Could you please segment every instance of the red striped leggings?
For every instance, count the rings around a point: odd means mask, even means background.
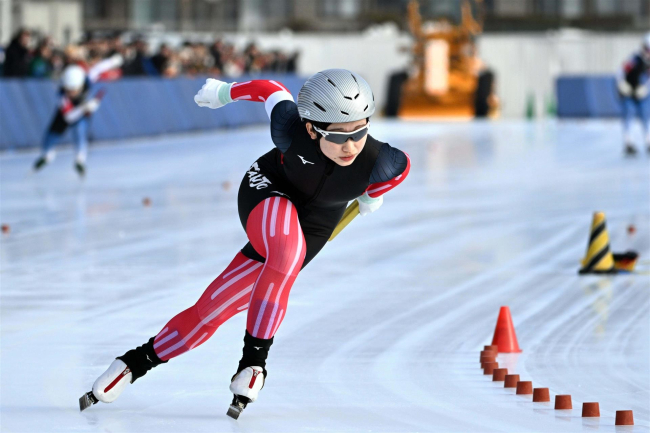
[[[154,348],[157,355],[163,360],[171,359],[202,344],[211,337],[219,326],[239,312],[248,309],[247,330],[255,338],[270,339],[275,334],[285,315],[290,290],[300,270],[305,257],[305,241],[296,210],[292,203],[284,197],[270,197],[258,204],[249,215],[246,230],[250,243],[266,260],[264,264],[247,258],[240,252],[223,272],[208,287],[196,303],[171,319],[155,337]]]

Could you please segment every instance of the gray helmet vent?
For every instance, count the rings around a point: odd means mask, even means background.
[[[374,96],[367,82],[360,76],[350,71],[342,69],[329,69],[315,74],[307,80],[301,89],[298,96],[298,108],[301,118],[311,120],[328,123],[350,122],[370,117],[375,112]],[[311,108],[316,106],[318,110]]]

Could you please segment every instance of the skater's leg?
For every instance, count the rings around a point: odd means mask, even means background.
[[[286,310],[290,290],[300,270],[306,254],[306,242],[298,218],[297,210],[289,200],[283,197],[270,197],[258,204],[248,216],[246,230],[251,244],[257,252],[265,258],[265,262],[251,294],[243,353],[238,369],[230,385],[230,389],[234,396],[228,415],[236,419],[249,402],[255,401],[264,383],[267,372],[265,368],[269,349],[273,341],[273,337],[281,323]]]
[[[306,249],[304,236],[298,218],[296,207],[285,197],[272,197],[265,200],[257,205],[248,217],[247,226],[247,234],[252,245],[266,260],[251,295],[247,324],[247,331],[253,337],[261,339],[271,339],[276,332],[284,317],[290,291],[304,261]]]
[[[72,129],[75,147],[76,156],[75,159],[76,164],[84,166],[87,157],[88,137],[88,126],[89,122],[87,117],[84,117],[74,125],[73,129]]]
[[[262,263],[247,258],[240,252],[221,275],[211,283],[196,304],[180,313],[170,320],[156,337],[152,337],[148,342],[127,352],[113,361],[110,367],[95,381],[92,392],[85,394],[80,400],[81,411],[99,401],[108,403],[115,400],[129,383],[133,382],[156,366],[200,345],[210,338],[219,326],[234,315],[248,307],[249,295],[262,268]]]
[[[645,139],[645,143],[650,152],[650,97],[647,97],[642,100],[638,102],[639,110],[639,114],[642,124]]]
[[[155,337],[154,346],[157,355],[163,360],[167,360],[177,356],[202,344],[211,337],[218,327],[234,315],[245,310],[248,306],[251,291],[262,267],[262,263],[246,258],[242,253],[238,253],[234,259],[222,274],[214,280],[195,304],[172,318]]]
[[[41,147],[41,153],[39,157],[34,164],[34,169],[37,170],[41,169],[43,166],[53,161],[55,157],[55,153],[54,148],[61,139],[63,134],[56,133],[50,130],[48,130],[45,135],[42,142]]]
[[[622,115],[623,127],[624,141],[626,145],[633,143],[631,133],[632,125],[635,115],[635,102],[633,98],[629,97],[623,97],[622,100]]]
[[[267,355],[275,334],[284,317],[291,287],[300,269],[317,255],[327,242],[343,211],[333,215],[329,230],[321,225],[305,220],[310,232],[303,232],[303,222],[298,219],[297,211],[288,199],[281,197],[270,197],[257,204],[246,218],[246,227],[250,242],[242,251],[250,257],[257,256],[266,263],[253,292],[247,320],[247,330],[244,340],[243,355],[237,371],[253,366],[265,368]]]

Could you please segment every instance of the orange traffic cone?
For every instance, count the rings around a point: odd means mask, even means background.
[[[519,348],[509,308],[508,306],[502,306],[498,318],[493,339],[491,345],[497,345],[500,353],[518,353],[522,350]]]

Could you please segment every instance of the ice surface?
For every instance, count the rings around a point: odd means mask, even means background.
[[[70,150],[61,151],[57,160],[38,174],[28,173],[36,153],[1,156],[1,223],[11,224],[11,233],[1,235],[1,431],[6,432],[327,432],[533,432],[650,431],[650,170],[646,153],[634,159],[623,158],[619,122],[502,123],[440,124],[373,122],[371,134],[410,153],[413,165],[409,179],[388,195],[378,213],[357,219],[306,268],[293,287],[288,313],[271,351],[267,386],[237,422],[225,416],[231,397],[227,388],[240,354],[246,318],[241,314],[226,324],[205,345],[158,368],[131,386],[113,405],[99,404],[79,414],[77,401],[114,358],[157,333],[170,317],[191,305],[246,241],[235,209],[238,185],[249,164],[272,146],[267,127],[182,136],[141,139],[124,144],[91,147],[87,180],[80,182],[73,170]],[[478,351],[490,341],[500,305],[510,305],[523,354],[500,356],[498,361],[538,387],[549,387],[552,394],[572,394],[574,411],[558,413],[551,406],[513,395],[481,374]],[[605,211],[613,251],[639,250],[639,274],[610,277],[579,277],[576,272],[586,248],[592,211]],[[602,418],[582,420],[579,409],[584,401],[600,401]],[[635,427],[614,428],[615,410],[634,409]],[[634,236],[626,232],[629,224],[637,226]]]

